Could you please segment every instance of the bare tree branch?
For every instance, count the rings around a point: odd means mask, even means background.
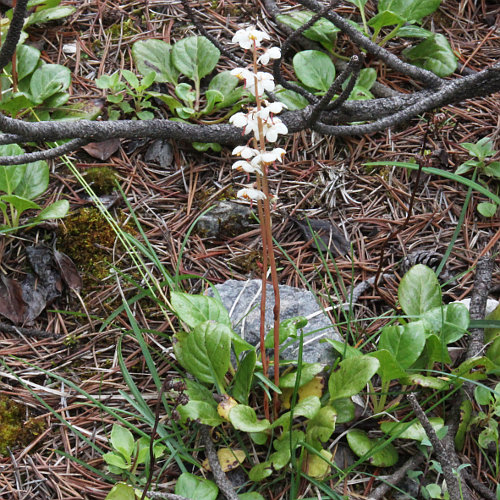
[[[27,13],[26,9],[28,0],[18,0],[14,9],[13,14],[5,40],[0,50],[0,71],[4,69],[7,64],[11,61],[12,57],[15,52],[17,44],[19,40],[22,29],[24,25],[24,19]]]
[[[12,156],[6,156],[0,157],[1,164],[6,165],[16,165],[33,162],[35,161],[52,159],[74,151],[80,148],[80,147],[89,143],[89,141],[85,139],[73,139],[62,145],[46,150]],[[24,138],[22,142],[25,142]]]

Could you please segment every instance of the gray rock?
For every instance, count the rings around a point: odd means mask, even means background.
[[[326,314],[321,309],[312,293],[306,290],[280,284],[281,321],[298,316],[305,316],[309,321],[304,329],[304,342],[302,358],[304,362],[311,363],[318,362],[330,365],[335,356],[334,351],[329,343],[320,343],[320,339],[327,338],[343,341],[341,337]],[[245,282],[234,280],[229,280],[224,283],[215,286],[225,307],[228,311],[232,320],[234,329],[239,335],[252,345],[258,346],[260,341],[260,316],[261,280],[254,279]],[[273,326],[273,316],[274,296],[272,286],[268,283],[266,292],[267,302],[265,322],[266,326],[266,334]],[[298,341],[286,348],[282,353],[282,360],[298,360]],[[213,296],[213,292],[209,290],[207,294]]]
[[[173,152],[171,144],[167,141],[162,139],[158,139],[151,143],[151,144],[148,148],[145,155],[145,161],[148,163],[152,162],[157,163],[163,168],[170,166],[173,160]]]
[[[196,226],[196,230],[202,237],[215,238],[222,236],[229,237],[236,236],[243,233],[249,227],[251,211],[248,206],[228,201],[220,201],[216,203],[214,208],[200,218]]]

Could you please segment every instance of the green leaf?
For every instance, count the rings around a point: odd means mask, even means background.
[[[434,362],[445,363],[451,363],[446,343],[437,335],[432,334],[428,335],[424,352],[427,356],[428,360],[429,361],[425,364],[428,365]]]
[[[498,179],[500,179],[500,161],[492,161],[485,167],[484,168],[484,173],[489,176]]]
[[[71,72],[69,68],[56,64],[45,64],[36,70],[33,74],[30,81],[30,93],[35,100],[40,103],[49,97],[58,92],[64,91],[68,89],[71,83]]]
[[[172,50],[172,59],[173,63],[178,70],[186,76],[190,78],[194,81],[199,81],[205,76],[212,72],[220,58],[220,51],[206,38],[202,36],[193,36],[181,40],[175,44]]]
[[[186,105],[191,106],[196,99],[196,93],[192,90],[192,86],[186,83],[179,83],[175,88],[175,92],[176,96],[182,100]]]
[[[440,4],[441,0],[380,0],[378,4],[378,11],[381,12],[385,10],[391,11],[398,15],[408,23],[415,22],[420,22],[422,18],[436,11]]]
[[[220,144],[216,143],[207,143],[193,142],[192,145],[195,150],[202,152],[204,152],[210,149],[211,149],[216,152],[220,152],[222,148]]]
[[[354,4],[359,10],[363,10],[365,5],[367,2],[367,0],[346,0],[350,3]]]
[[[121,74],[123,77],[132,88],[132,89],[136,90],[139,86],[139,81],[136,75],[132,72],[128,70],[124,69],[125,70],[122,70]]]
[[[273,441],[273,445],[276,451],[270,455],[270,461],[276,470],[283,469],[290,461],[292,453],[298,447],[298,443],[304,439],[304,432],[296,430],[295,431],[283,433],[280,438]]]
[[[379,13],[373,17],[368,21],[368,25],[374,29],[377,34],[382,28],[386,26],[399,25],[403,25],[405,22],[405,20],[395,13],[387,10]]]
[[[459,167],[454,172],[458,175],[462,175],[468,172],[472,169],[478,167],[482,165],[482,162],[475,160],[469,160],[459,165]]]
[[[291,90],[285,89],[281,89],[276,92],[276,95],[280,101],[286,105],[288,110],[292,111],[304,108],[309,105],[309,101],[304,97],[297,93]]]
[[[440,34],[436,34],[424,40],[417,46],[403,51],[403,54],[415,65],[431,71],[440,77],[444,77],[453,73],[457,67],[457,59],[452,50],[446,38]]]
[[[177,343],[174,344],[174,351],[179,361],[183,367],[200,381],[204,383],[212,384],[216,383],[223,387],[222,380],[228,369],[230,361],[231,330],[224,324],[210,320],[197,324],[190,333],[178,332],[175,336]]]
[[[400,27],[396,35],[401,38],[427,38],[433,35],[433,32],[430,31],[415,25],[408,25]]]
[[[62,218],[66,216],[69,210],[69,202],[66,200],[59,200],[49,205],[44,209],[36,216],[36,220],[46,220],[53,219]]]
[[[499,438],[498,427],[498,423],[491,419],[488,423],[488,427],[482,430],[478,437],[478,443],[481,448],[488,448],[489,443],[495,443],[498,447]]]
[[[279,343],[280,345],[284,342],[290,338],[297,338],[297,329],[303,328],[307,325],[308,321],[305,317],[301,316],[285,319],[280,323],[279,334]],[[265,348],[274,348],[274,328],[271,328],[266,336],[265,341]]]
[[[71,15],[76,12],[76,8],[71,6],[60,6],[36,11],[29,16],[28,17],[25,23],[25,27],[30,25],[37,24],[45,23],[67,17]]]
[[[16,52],[16,68],[18,80],[19,81],[32,73],[35,69],[39,61],[41,54],[39,50],[34,47],[27,45],[22,44],[17,47]]]
[[[485,343],[491,342],[495,339],[500,336],[500,303],[493,311],[486,316],[486,320],[492,322],[499,322],[494,326],[489,326],[485,328],[484,333],[485,339]]]
[[[335,67],[329,56],[321,52],[313,50],[302,51],[296,54],[293,59],[293,65],[296,75],[303,84],[314,89],[326,92],[334,81],[335,77]]]
[[[49,182],[49,168],[47,162],[43,160],[42,160],[28,164],[25,169],[24,174],[20,182],[14,190],[15,194],[24,198],[30,199],[34,199],[44,193],[48,186]]]
[[[362,457],[366,456],[371,465],[378,467],[390,467],[395,465],[398,460],[398,454],[394,446],[390,443],[381,448],[384,443],[384,440],[371,440],[365,432],[357,429],[353,429],[348,432],[346,437],[350,448],[358,457]]]
[[[495,365],[500,367],[500,336],[496,338],[488,348],[486,352],[486,353],[487,358]]]
[[[423,323],[420,321],[415,321],[402,326],[395,326],[393,325],[384,327],[381,334],[379,342],[379,350],[388,350],[402,369],[407,369],[417,360],[424,348],[425,342],[425,332]]]
[[[355,417],[355,406],[350,398],[342,398],[331,402],[331,405],[337,415],[336,422],[340,424],[345,423],[352,421]]]
[[[379,361],[373,357],[365,356],[345,359],[340,364],[340,369],[332,373],[329,380],[328,385],[331,401],[352,396],[357,394],[362,391],[370,379],[377,371],[379,367]]]
[[[488,157],[495,155],[496,153],[492,139],[488,137],[484,137],[475,143],[462,143],[461,146],[468,151],[471,155],[483,160]]]
[[[111,452],[103,454],[103,458],[106,463],[111,466],[121,468],[119,469],[128,470],[130,467],[130,462],[127,463],[127,462],[122,456],[117,453],[113,452]]]
[[[303,363],[301,371],[301,375],[300,379],[299,388],[311,381],[318,374],[324,369],[323,365],[320,363],[313,363],[311,364]],[[280,378],[280,388],[294,388],[296,384],[297,372],[295,369],[293,372],[290,372]]]
[[[269,460],[258,464],[253,467],[249,472],[249,479],[254,482],[262,481],[264,479],[268,477],[272,474],[273,470],[272,464]]]
[[[154,113],[149,111],[140,111],[136,113],[138,118],[142,120],[152,120],[154,117]]]
[[[490,359],[484,356],[482,357],[477,357],[468,359],[460,364],[456,369],[452,370],[452,373],[458,377],[462,377],[471,380],[481,380],[486,378],[488,373],[493,369],[494,369],[494,365]]]
[[[44,101],[44,106],[50,108],[57,108],[62,106],[68,102],[70,95],[66,92],[57,92],[51,96]]]
[[[248,493],[239,494],[238,497],[239,500],[265,500],[263,496],[260,494],[256,492],[246,492]]]
[[[457,341],[466,333],[470,322],[469,312],[466,306],[460,303],[453,303],[434,308],[426,312],[421,316],[426,332],[434,333],[437,337],[442,339],[445,344],[449,344]]]
[[[414,420],[411,424],[389,421],[380,423],[381,430],[387,434],[403,439],[410,439],[421,442],[425,439],[427,439],[427,435],[420,422]],[[444,422],[442,418],[436,417],[430,417],[429,421],[436,432],[443,428]]]
[[[133,455],[134,449],[134,438],[131,432],[127,429],[117,424],[113,424],[110,440],[110,442],[113,448],[121,453],[128,459]]]
[[[0,200],[1,200],[10,204],[14,207],[18,214],[19,215],[25,211],[29,209],[40,209],[41,207],[36,203],[32,201],[22,197],[13,194],[11,195],[6,195],[0,196]]]
[[[341,30],[328,20],[323,18],[315,22],[313,26],[304,31],[303,35],[309,39],[320,43],[325,48],[331,52],[333,49],[337,33]],[[296,30],[311,19],[314,14],[309,11],[297,11],[290,14],[277,15],[278,21]]]
[[[173,310],[180,320],[187,324],[190,328],[194,328],[199,324],[204,322],[210,320],[220,323],[230,328],[232,327],[228,312],[222,303],[215,298],[202,295],[192,295],[187,293],[177,292],[171,292],[171,303]]]
[[[417,317],[433,308],[441,306],[442,301],[440,285],[436,275],[430,268],[421,264],[418,264],[409,270],[402,279],[398,289],[398,297],[403,311],[409,316],[415,316]]]
[[[479,213],[485,217],[493,217],[496,213],[498,209],[498,207],[496,204],[488,202],[482,202],[477,205],[477,209]]]
[[[332,346],[339,354],[341,356],[346,359],[349,358],[362,356],[362,352],[359,350],[343,342],[332,339],[326,339],[327,342],[332,345]]]
[[[172,61],[172,49],[171,45],[163,41],[154,39],[136,41],[132,47],[132,55],[138,71],[144,76],[152,71],[156,72],[155,81],[162,83],[167,82],[175,85],[177,83],[179,72],[175,67]]]
[[[248,397],[253,381],[253,377],[256,361],[256,352],[252,350],[247,353],[241,362],[235,375],[231,392],[233,397],[240,403],[248,404]]]
[[[378,350],[369,354],[371,356],[379,360],[380,364],[378,372],[380,376],[383,383],[391,380],[398,379],[405,376],[406,373],[398,362],[393,354],[389,351],[385,349],[379,348]]]
[[[363,68],[360,72],[358,79],[356,83],[356,86],[364,88],[368,90],[372,87],[376,80],[377,76],[376,70],[372,68]]]
[[[26,167],[25,163],[21,165],[8,165],[6,166],[0,165],[0,190],[8,194],[12,194],[22,180]],[[0,146],[0,156],[17,156],[24,153],[23,149],[16,145],[8,145],[6,146]]]
[[[332,406],[326,405],[317,411],[317,414],[311,419],[310,419],[307,425],[306,436],[306,441],[317,449],[320,447],[320,443],[324,443],[330,438],[334,431],[337,418],[337,412]]]
[[[268,430],[270,427],[270,422],[266,419],[258,420],[254,409],[245,405],[238,404],[231,409],[229,413],[229,420],[235,428],[244,432],[262,432]]]
[[[106,497],[105,500],[136,500],[135,491],[133,487],[123,483],[116,483]]]
[[[217,109],[227,107],[232,105],[242,97],[247,91],[242,87],[238,87],[239,79],[228,71],[223,71],[214,76],[209,83],[208,90],[206,93],[207,101],[207,108],[208,106],[209,92],[214,91],[219,92],[224,97],[219,101],[217,103]]]
[[[206,100],[206,105],[203,111],[204,115],[212,112],[216,104],[221,102],[224,100],[224,96],[220,91],[216,90],[207,90],[205,94]]]
[[[178,406],[177,410],[181,418],[181,422],[186,423],[188,419],[199,422],[203,424],[215,427],[221,424],[223,420],[219,415],[217,411],[217,404],[213,396],[212,392],[205,387],[193,380],[186,379],[186,384],[187,388],[185,392],[189,399],[188,403]]]
[[[194,475],[190,473],[184,472],[178,477],[175,487],[175,494],[193,500],[216,500],[219,490],[216,484],[211,481]]]

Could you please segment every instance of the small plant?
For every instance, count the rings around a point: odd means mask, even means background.
[[[120,72],[116,72],[111,75],[103,75],[95,81],[98,88],[108,90],[111,92],[107,96],[107,100],[112,106],[108,112],[109,120],[116,120],[120,118],[121,114],[127,115],[131,114],[142,120],[149,120],[154,118],[153,112],[147,110],[155,107],[150,101],[152,95],[146,91],[154,82],[156,74],[154,71],[150,71],[140,81],[134,73],[128,70],[123,70]],[[128,100],[124,100],[126,96],[131,97],[132,106]]]
[[[497,181],[497,194],[499,193],[500,169],[500,161],[489,161],[488,159],[496,155],[497,153],[493,146],[493,142],[489,137],[485,137],[474,143],[462,143],[461,146],[468,151],[471,156],[475,158],[467,160],[456,169],[455,173],[459,175],[463,175],[467,173],[471,170],[475,170],[479,176],[485,175]],[[498,204],[490,202],[480,202],[477,207],[478,212],[485,217],[493,217],[498,209]],[[486,185],[486,183],[479,177],[479,181]]]
[[[433,0],[425,2],[418,0],[395,1],[391,0],[379,0],[377,7],[378,11],[376,15],[367,21],[365,11],[366,0],[347,0],[360,10],[362,21],[362,25],[349,21],[354,25],[374,42],[382,46],[395,37],[401,37],[421,39],[421,43],[414,47],[405,49],[403,53],[408,60],[413,64],[429,70],[441,77],[447,76],[454,72],[457,66],[457,60],[447,40],[443,35],[434,33],[419,26],[423,18],[435,12],[440,4],[440,0]],[[304,32],[304,36],[319,43],[338,58],[344,58],[335,52],[336,38],[337,34],[340,30],[331,22],[326,19],[321,19]],[[277,16],[279,21],[295,29],[299,28],[313,17],[313,13],[305,10]],[[392,28],[384,37],[380,36],[383,29],[388,27]]]
[[[4,220],[4,226],[0,228],[0,232],[9,232],[19,228],[21,216],[28,210],[41,210],[38,214],[26,222],[25,226],[33,226],[45,220],[65,217],[69,209],[69,204],[67,200],[59,200],[43,208],[34,201],[46,191],[49,181],[49,168],[46,161],[38,161],[28,164],[0,166],[0,190],[6,194],[0,195],[0,207]],[[0,155],[13,156],[23,154],[24,150],[17,145],[2,145],[0,149]]]
[[[131,485],[120,483],[113,488],[106,498],[108,500],[120,500],[127,497],[121,496],[128,492],[132,499],[135,497],[134,491],[136,487],[145,485],[149,472],[150,460],[150,439],[144,436],[135,441],[131,432],[127,429],[114,423],[109,441],[113,450],[103,455],[103,459],[108,465],[109,471],[113,474],[121,475]],[[164,445],[157,443],[153,445],[153,454],[155,459],[162,456],[166,448]],[[144,466],[143,471],[138,471],[139,466]]]

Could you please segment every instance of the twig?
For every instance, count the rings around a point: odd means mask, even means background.
[[[62,335],[42,330],[28,328],[15,326],[6,323],[0,322],[0,331],[7,333],[12,333],[20,335],[24,335],[28,336],[46,338],[58,338],[62,337]]]
[[[411,457],[399,468],[392,474],[384,479],[384,482],[379,486],[373,490],[367,500],[380,500],[393,486],[398,484],[404,477],[408,471],[417,467],[425,460],[424,456],[419,454]]]
[[[216,483],[222,492],[228,500],[238,500],[238,495],[236,494],[232,485],[222,470],[218,458],[214,445],[210,437],[209,426],[201,425],[200,428],[200,432],[210,466],[212,472]]]
[[[59,146],[46,150],[39,151],[12,156],[5,156],[0,158],[4,165],[16,165],[33,162],[40,160],[46,160],[55,158],[72,152],[89,143],[89,141],[85,139],[73,139],[68,142]]]
[[[425,413],[420,406],[414,393],[407,394],[407,398],[415,414],[425,431],[436,453],[436,455],[441,466],[451,500],[473,500],[464,481],[460,479],[461,488],[459,482],[459,477],[462,478],[459,470],[453,471],[452,464],[450,457],[429,421]]]
[[[14,9],[12,19],[4,42],[0,50],[0,71],[4,69],[6,65],[10,62],[15,52],[24,23],[24,19],[27,14],[26,6],[27,7],[28,0],[18,0]]]

